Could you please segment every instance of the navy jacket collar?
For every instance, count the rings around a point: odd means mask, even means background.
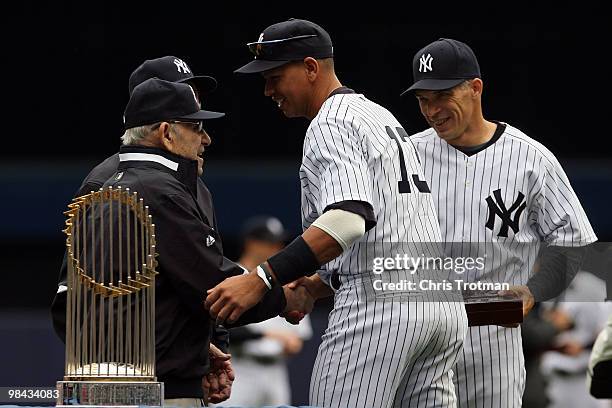
[[[189,188],[192,193],[197,196],[198,164],[196,160],[185,158],[163,149],[152,147],[131,145],[129,146],[121,146],[119,154],[119,162],[118,172],[127,168],[154,168],[171,174],[179,181]]]

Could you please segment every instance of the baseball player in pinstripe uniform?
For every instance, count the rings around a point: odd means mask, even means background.
[[[445,241],[480,243],[479,247],[490,255],[482,271],[466,276],[468,280],[508,282],[524,301],[524,314],[537,301],[555,295],[559,290],[550,292],[553,285],[541,279],[559,268],[555,260],[562,256],[574,274],[582,248],[597,240],[588,219],[561,166],[553,154],[544,146],[509,124],[487,120],[483,116],[481,104],[483,84],[477,59],[470,47],[453,39],[440,39],[419,50],[413,58],[414,84],[403,93],[413,93],[416,97],[422,114],[431,127],[411,137],[418,151],[427,182],[430,186]],[[520,407],[525,380],[525,374],[520,329],[495,326],[478,326],[469,328],[464,347],[455,369],[455,389],[460,407]],[[542,273],[531,275],[540,247],[547,247],[554,257],[541,255],[539,262]]]
[[[321,27],[309,21],[293,19],[267,27],[256,42],[249,45],[256,59],[236,72],[261,73],[265,80],[265,93],[287,117],[305,117],[311,121],[305,136],[302,165],[300,169],[303,235],[264,264],[281,284],[318,272],[299,281],[316,298],[335,292],[334,303],[312,373],[310,389],[310,404],[320,407],[455,407],[456,403],[450,371],[459,353],[468,325],[462,302],[425,301],[372,298],[361,288],[371,271],[361,255],[368,245],[397,242],[440,242],[441,236],[432,199],[414,148],[398,122],[388,110],[341,84],[334,71],[331,38]],[[231,277],[211,291],[206,302],[212,314],[223,319],[251,305],[260,295],[253,285],[257,282],[246,275],[237,279]],[[314,255],[316,262],[307,264],[308,252]],[[306,247],[297,247],[301,239]]]

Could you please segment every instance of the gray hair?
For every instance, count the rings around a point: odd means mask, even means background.
[[[160,123],[154,123],[156,124],[140,126],[128,129],[127,128],[121,138],[123,145],[137,145],[141,143],[153,130],[159,127]]]

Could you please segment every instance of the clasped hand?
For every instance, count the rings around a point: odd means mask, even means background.
[[[212,289],[208,290],[205,306],[217,323],[233,323],[245,312],[257,304],[265,295],[268,290],[265,284],[255,272],[234,276],[226,279]],[[303,284],[298,284],[294,282],[283,287],[287,305],[281,314],[291,323],[296,324],[307,314],[312,311],[315,299]]]

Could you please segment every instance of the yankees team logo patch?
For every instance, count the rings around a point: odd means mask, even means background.
[[[214,244],[215,240],[215,238],[210,235],[208,235],[206,239],[206,246],[209,247]]]
[[[419,72],[424,72],[433,71],[432,66],[433,57],[428,53],[427,55],[423,54],[420,58],[419,62],[420,62],[419,68]]]
[[[485,199],[488,205],[489,213],[487,223],[484,225],[493,232],[494,230],[496,215],[502,220],[502,224],[497,235],[499,237],[508,237],[508,228],[511,228],[515,234],[519,232],[519,221],[522,213],[526,207],[525,195],[519,191],[518,196],[511,206],[507,210],[501,195],[501,189],[493,191],[493,198],[490,196]],[[515,215],[512,217],[512,212]]]

